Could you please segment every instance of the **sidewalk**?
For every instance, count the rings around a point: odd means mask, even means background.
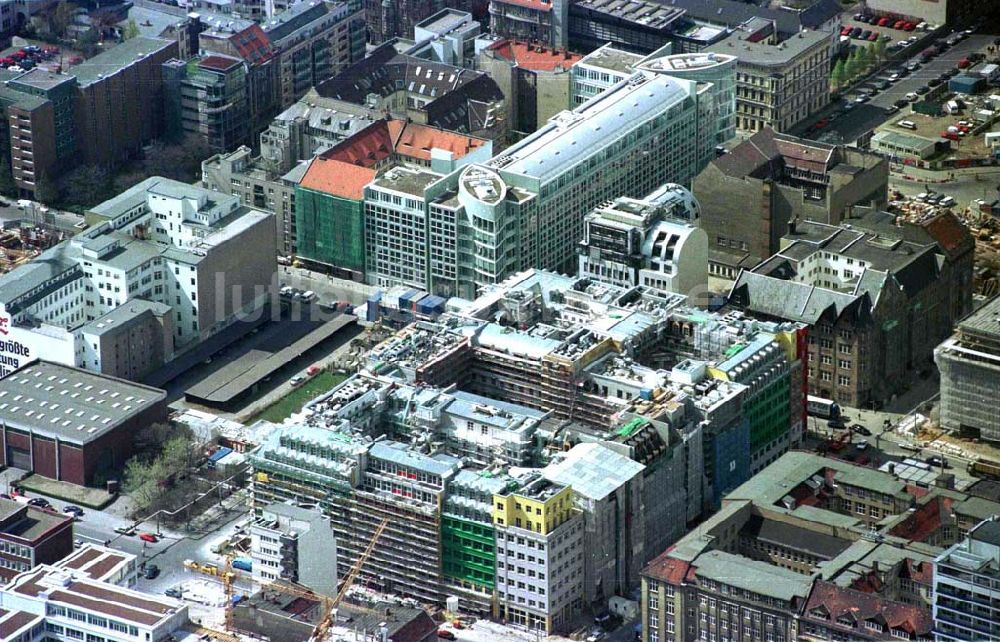
[[[990,181],[1000,179],[1000,166],[991,166],[930,170],[904,165],[897,165],[890,168],[890,175],[904,178],[913,182],[942,183],[950,182],[958,177],[979,176],[985,181]]]

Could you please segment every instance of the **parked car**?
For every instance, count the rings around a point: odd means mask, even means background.
[[[179,589],[175,587],[171,587],[164,591],[164,595],[177,599],[182,598],[183,592]]]
[[[893,29],[900,30],[905,26],[906,22],[902,20],[897,20],[892,26]]]
[[[931,455],[926,457],[924,461],[932,466],[936,466],[942,468],[952,468],[945,457],[938,455]]]
[[[84,544],[84,543],[82,539],[76,538],[74,541],[74,548],[81,548]]]
[[[959,74],[959,70],[955,68],[952,68],[947,70],[941,75],[943,75],[947,78],[951,78]]]
[[[872,34],[871,30],[863,30],[859,38],[862,40],[868,40],[870,35]]]
[[[875,31],[873,31],[868,38],[869,41],[874,42],[878,40],[879,36],[879,32]]]
[[[27,504],[31,506],[42,508],[49,508],[51,505],[49,501],[43,498],[33,498],[28,500]]]
[[[439,629],[437,633],[438,638],[448,640],[455,640],[457,639],[456,635],[452,631],[445,629]]]
[[[911,102],[915,101],[919,99],[919,95],[915,92],[909,92],[904,96],[905,100]]]
[[[941,78],[933,78],[929,80],[928,79],[927,86],[930,87],[935,87],[941,85],[943,82]],[[918,93],[920,93],[920,90],[918,89]]]
[[[927,94],[930,90],[930,87],[927,85],[923,85],[916,90],[916,94],[917,93],[921,95]]]
[[[290,385],[297,386],[301,384],[306,378],[302,375],[296,375],[289,380]]]
[[[135,529],[132,527],[127,527],[124,526],[120,527],[116,527],[114,530],[115,533],[126,536],[131,536],[135,534]]]
[[[149,580],[155,579],[160,573],[159,567],[155,564],[147,564],[144,573],[144,577]]]
[[[139,539],[145,542],[150,543],[156,543],[159,541],[156,535],[149,533],[139,533]]]
[[[78,518],[82,517],[84,513],[83,509],[78,506],[72,505],[66,505],[62,510],[63,513],[71,514]]]
[[[857,434],[867,437],[872,436],[872,432],[864,426],[859,424],[853,424],[850,429]]]
[[[897,113],[900,109],[899,107],[894,104],[885,108],[884,111],[887,115],[891,115]]]
[[[848,26],[844,26],[841,30],[840,35],[843,36],[849,36],[852,30],[852,27]]]
[[[863,30],[862,29],[861,27],[855,27],[851,30],[850,35],[850,37],[854,38],[858,38],[861,34]]]
[[[896,107],[901,109],[905,107],[909,104],[909,100],[905,99],[899,99],[895,101],[893,103]]]

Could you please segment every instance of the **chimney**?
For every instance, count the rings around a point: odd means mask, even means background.
[[[788,229],[789,235],[794,235],[796,232],[798,218],[797,216],[789,221],[788,225]]]

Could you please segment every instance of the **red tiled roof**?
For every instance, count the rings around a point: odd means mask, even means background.
[[[879,593],[884,587],[884,583],[875,571],[869,571],[869,572],[854,579],[851,584],[851,588],[860,592],[869,593]]]
[[[275,54],[272,46],[263,29],[257,24],[253,25],[231,36],[229,40],[243,59],[252,64],[259,64],[273,58]]]
[[[395,154],[407,159],[413,159],[427,162],[431,161],[431,150],[435,149],[450,152],[454,158],[460,158],[485,145],[486,140],[399,119],[375,122],[323,153],[320,157],[330,160],[336,160],[364,167],[375,168],[383,161]]]
[[[947,252],[951,253],[966,246],[971,248],[974,244],[967,229],[955,215],[948,211],[924,223],[923,226],[934,240]]]
[[[0,633],[0,640],[4,640],[13,639],[14,634],[27,625],[34,622],[36,620],[40,620],[40,617],[30,613],[22,611],[17,611],[13,612],[9,615],[5,615],[9,612],[5,611],[0,615]]]
[[[803,619],[820,622],[825,626],[835,630],[848,631],[863,631],[866,637],[881,640],[892,640],[891,629],[900,629],[916,635],[925,636],[929,634],[933,624],[930,612],[926,609],[886,599],[877,594],[862,592],[821,580],[816,580],[804,610]],[[874,620],[885,628],[880,632],[865,628],[864,621]],[[849,616],[856,624],[852,626],[838,623],[838,618]],[[814,613],[814,611],[828,614],[827,618]]]
[[[338,160],[319,157],[312,161],[300,184],[302,188],[310,189],[354,200],[362,200],[364,187],[374,180],[377,174],[376,170]]]
[[[335,160],[363,167],[374,168],[383,161],[391,157],[393,153],[392,137],[387,121],[383,119],[373,123],[323,153],[322,158],[329,160]]]
[[[670,557],[673,548],[669,549],[650,562],[643,571],[643,575],[674,585],[679,585],[689,576],[689,571],[693,570],[689,562]]]
[[[933,567],[931,563],[927,561],[923,561],[917,562],[907,557],[900,575],[911,580],[911,581],[929,586],[933,583]]]
[[[396,153],[402,156],[427,161],[431,161],[431,150],[436,149],[451,152],[454,158],[460,158],[485,145],[486,141],[482,139],[450,131],[397,119],[388,122],[388,126]]]
[[[936,497],[918,507],[903,520],[889,531],[890,535],[920,542],[924,541],[928,538],[942,526],[941,508],[950,509],[951,500],[947,498]]]
[[[198,64],[199,67],[214,69],[221,71],[225,71],[235,66],[241,64],[239,60],[222,56],[215,55],[211,55],[202,59]]]
[[[512,40],[501,40],[489,47],[499,55],[523,68],[538,71],[553,71],[558,68],[569,69],[584,56],[564,50]]]
[[[508,4],[546,12],[552,10],[552,4],[551,0],[547,1],[537,0],[495,0],[502,4]]]

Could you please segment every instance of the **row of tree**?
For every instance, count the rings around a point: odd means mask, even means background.
[[[831,73],[830,83],[833,90],[837,91],[851,84],[859,78],[864,76],[886,60],[886,42],[880,38],[867,46],[854,48],[847,57],[838,59]]]
[[[188,137],[177,144],[169,144],[163,141],[154,141],[145,148],[142,157],[115,171],[99,165],[80,165],[59,174],[57,179],[53,173],[42,173],[35,186],[35,198],[40,202],[66,210],[81,212],[117,195],[134,185],[151,176],[159,176],[189,183],[200,177],[201,160],[209,156],[211,151],[200,138]],[[10,165],[8,157],[0,153],[0,193],[16,194],[16,188],[10,175]]]

